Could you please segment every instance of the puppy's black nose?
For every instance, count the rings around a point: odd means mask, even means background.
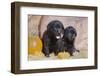
[[[57,31],[59,35],[61,32],[61,30],[59,29]]]

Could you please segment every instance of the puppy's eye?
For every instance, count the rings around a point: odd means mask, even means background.
[[[75,34],[75,31],[71,30],[70,32],[73,34]]]

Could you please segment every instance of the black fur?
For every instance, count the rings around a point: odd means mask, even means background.
[[[76,29],[74,27],[70,26],[69,25],[66,29],[65,27],[64,35],[65,47],[65,51],[69,52],[71,56],[73,56],[73,52],[77,51],[78,52],[80,51],[76,49],[74,43],[75,43],[75,39],[77,35]]]
[[[46,57],[49,57],[49,54],[53,52],[56,56],[60,51],[63,51],[64,45],[63,37],[64,33],[64,29],[63,25],[60,21],[56,20],[52,21],[47,25],[47,30],[44,32],[43,37],[43,52]]]

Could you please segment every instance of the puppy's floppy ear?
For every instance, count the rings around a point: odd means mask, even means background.
[[[71,30],[73,30],[75,34],[75,36],[77,36],[77,32],[75,28],[71,26]]]
[[[64,25],[62,23],[62,28],[64,31]]]
[[[47,26],[47,28],[48,30],[52,28],[53,26],[53,22],[50,22]]]
[[[77,32],[75,28],[73,28],[73,30],[75,34],[75,36],[77,36]]]

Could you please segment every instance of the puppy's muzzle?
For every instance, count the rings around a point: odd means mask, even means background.
[[[63,33],[62,33],[58,36],[56,36],[57,39],[61,39],[63,37]]]

